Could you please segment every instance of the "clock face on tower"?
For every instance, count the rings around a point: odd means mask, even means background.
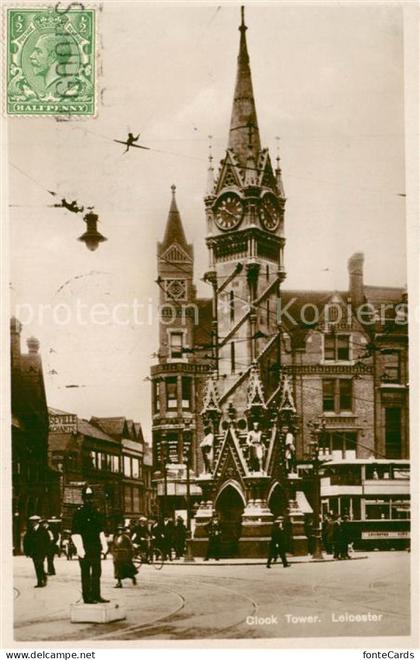
[[[278,227],[280,222],[281,216],[281,212],[280,207],[276,199],[273,195],[265,195],[262,201],[260,212],[261,223],[264,228],[269,231],[275,231]]]
[[[222,196],[217,202],[215,208],[215,221],[217,226],[224,231],[236,228],[241,222],[243,214],[243,209],[240,197],[234,193],[228,192]]]

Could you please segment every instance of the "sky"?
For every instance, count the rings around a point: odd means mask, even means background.
[[[156,315],[151,311],[158,300],[156,243],[163,238],[173,183],[177,185],[176,196],[188,240],[194,244],[196,281],[200,295],[210,295],[207,286],[199,280],[208,267],[205,237],[204,195],[207,177],[208,135],[212,135],[215,164],[223,158],[227,140],[238,53],[240,12],[238,4],[148,4],[104,1],[98,20],[98,116],[66,121],[42,118],[8,118],[9,204],[12,310],[24,324],[22,340],[34,334],[41,342],[48,405],[83,416],[123,416],[140,421],[149,440],[151,423],[149,370],[158,349]],[[404,124],[404,89],[402,12],[396,4],[246,4],[247,35],[261,140],[275,159],[278,136],[286,197],[286,288],[339,289],[347,288],[347,258],[357,250],[365,253],[365,281],[372,285],[404,286],[406,282],[405,219]],[[61,196],[94,206],[100,217],[99,229],[109,240],[92,253],[76,240],[85,230],[81,217],[49,206],[55,201],[46,190],[56,190]],[[112,139],[124,139],[131,129],[151,151],[133,150],[126,154]],[[136,320],[120,306],[118,316],[123,323],[111,322],[115,306],[136,304],[141,307]],[[105,312],[91,323],[92,306],[100,304]]]

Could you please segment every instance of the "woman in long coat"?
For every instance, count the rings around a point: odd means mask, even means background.
[[[130,578],[135,586],[136,582],[136,575],[138,571],[132,561],[134,553],[134,549],[128,532],[122,525],[117,528],[117,532],[114,536],[113,541],[113,556],[115,577],[117,581],[115,588],[122,588],[122,580],[126,578]]]

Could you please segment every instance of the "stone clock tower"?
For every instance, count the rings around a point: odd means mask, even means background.
[[[215,181],[210,167],[208,191],[205,200],[208,228],[206,241],[209,251],[209,271],[205,277],[212,283],[217,307],[217,370],[224,382],[224,390],[233,385],[239,374],[247,370],[269,344],[276,344],[275,337],[277,333],[276,308],[280,284],[285,277],[283,257],[284,247],[284,221],[285,197],[279,164],[274,172],[268,150],[261,146],[246,40],[246,29],[242,12],[237,75],[227,150]]]
[[[213,288],[213,353],[215,369],[205,388],[202,412],[205,434],[203,451],[208,453],[205,469],[197,481],[202,490],[203,498],[195,517],[194,553],[202,554],[206,537],[205,527],[210,515],[219,514],[222,530],[222,551],[225,556],[262,556],[266,553],[273,515],[287,514],[296,553],[305,552],[302,519],[296,501],[296,482],[285,473],[285,438],[292,426],[284,428],[284,413],[292,419],[295,414],[293,398],[287,379],[280,376],[281,332],[277,317],[280,286],[285,277],[284,260],[284,225],[285,197],[278,158],[274,169],[267,149],[261,146],[246,39],[246,27],[242,8],[237,72],[227,149],[216,177],[210,160],[208,187],[205,199],[207,226],[206,242],[209,252],[209,270],[204,276]]]

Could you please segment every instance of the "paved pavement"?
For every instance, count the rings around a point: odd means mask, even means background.
[[[127,617],[124,621],[107,624],[71,624],[69,614],[70,604],[80,600],[79,566],[77,561],[68,562],[63,558],[56,560],[57,575],[49,579],[47,588],[35,590],[32,562],[24,557],[14,557],[15,593],[15,637],[16,641],[127,640],[177,640],[206,638],[219,639],[348,636],[409,635],[409,553],[396,551],[355,554],[352,561],[311,562],[299,560],[287,569],[277,564],[268,571],[261,562],[222,562],[168,563],[158,572],[151,566],[142,566],[136,587],[126,580],[123,589],[114,590],[113,565],[110,559],[103,562],[102,593],[125,608]]]

